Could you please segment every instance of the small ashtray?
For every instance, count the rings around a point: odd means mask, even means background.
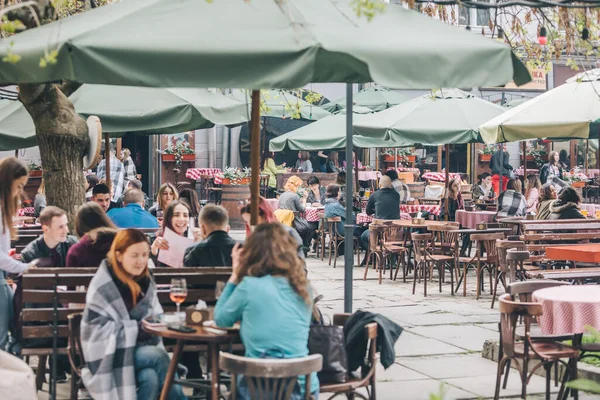
[[[486,230],[487,228],[487,223],[485,222],[481,222],[476,225],[476,230]]]
[[[425,219],[424,218],[420,218],[414,217],[416,218],[412,218],[412,224],[419,225],[423,225],[425,223]]]

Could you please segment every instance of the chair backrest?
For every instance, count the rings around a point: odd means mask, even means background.
[[[422,261],[426,257],[427,253],[427,249],[429,245],[429,241],[433,238],[431,233],[412,233],[411,236],[414,250],[415,254],[415,260],[418,262]]]
[[[524,251],[526,247],[524,241],[509,241],[505,239],[498,239],[496,242],[496,246],[498,253],[499,266],[502,271],[505,271],[506,267],[506,261],[507,251],[511,249],[515,249],[520,251]]]
[[[85,365],[85,359],[82,350],[80,331],[81,322],[83,313],[77,313],[71,314],[67,317],[68,319],[69,335],[67,351],[69,360],[73,371],[78,375],[81,376],[81,370]]]
[[[511,300],[510,294],[507,293],[500,296],[499,300],[500,320],[500,336],[503,352],[509,357],[514,356],[515,342],[515,329],[517,321],[520,317],[523,317],[526,336],[530,331],[530,323],[533,318],[542,315],[542,306],[540,303],[524,302],[516,302]]]
[[[552,287],[568,285],[567,282],[548,280],[526,280],[528,281],[510,283],[507,288],[507,292],[511,297],[514,300],[518,298],[521,302],[532,302],[532,293],[537,290]]]
[[[498,262],[498,254],[496,244],[497,240],[505,238],[503,233],[483,233],[481,234],[475,234],[471,235],[471,240],[479,243],[483,243],[484,248],[486,252],[488,262]],[[479,245],[478,248],[479,251]]]
[[[369,250],[372,252],[376,252],[380,250],[383,239],[383,235],[385,231],[389,228],[385,225],[376,225],[372,223],[369,226]]]
[[[338,232],[337,227],[342,221],[341,217],[332,217],[325,220],[327,220],[328,230],[331,236],[341,237],[340,236]]]
[[[429,225],[428,230],[432,232],[433,236],[431,243],[433,248],[438,241],[440,244],[440,250],[444,253],[448,253],[453,251],[457,249],[457,243],[459,234],[460,224],[456,222],[448,222],[442,225]]]
[[[258,400],[287,400],[291,398],[298,376],[306,376],[305,398],[309,400],[311,395],[310,386],[310,374],[322,370],[322,355],[316,354],[299,358],[277,359],[263,359],[249,358],[221,352],[219,359],[220,369],[232,374],[231,399],[237,399],[237,375],[243,375],[247,383],[250,398]]]

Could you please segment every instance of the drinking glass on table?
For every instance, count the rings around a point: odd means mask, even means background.
[[[588,211],[584,209],[582,209],[581,212],[583,216],[587,218],[588,214]]]
[[[176,304],[177,308],[177,317],[179,321],[180,315],[180,306],[185,300],[187,296],[187,287],[186,280],[181,278],[174,278],[171,280],[170,299]]]
[[[217,299],[218,300],[223,291],[226,284],[226,282],[222,281],[218,281],[216,282],[215,293],[215,299]]]

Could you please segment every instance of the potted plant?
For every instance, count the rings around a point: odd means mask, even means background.
[[[492,156],[494,152],[494,146],[492,145],[486,145],[484,148],[479,150],[479,161],[482,163],[486,163],[490,161]]]
[[[384,158],[385,163],[386,162],[395,162],[396,152],[395,154],[395,149],[391,148],[387,148],[382,151]]]
[[[589,178],[583,173],[579,167],[578,167],[573,169],[573,170],[569,172],[564,174],[564,180],[570,183],[571,186],[575,188],[583,188],[588,180]]]
[[[247,167],[242,169],[231,167],[225,167],[221,176],[223,185],[245,185],[249,183],[251,173],[251,169]]]
[[[164,150],[162,154],[162,158],[163,162],[176,162],[176,168],[181,168],[182,162],[189,162],[195,160],[195,151],[191,146],[189,142],[185,141],[178,143],[174,137],[168,147],[168,148]]]
[[[403,162],[415,163],[416,159],[416,154],[415,156],[411,148],[399,148],[398,151],[399,160]]]
[[[28,164],[29,174],[30,177],[41,177],[43,172],[42,169],[41,165],[37,164],[34,160],[30,160]]]
[[[547,151],[545,147],[537,146],[532,146],[527,148],[526,159],[528,161],[534,161],[537,167],[540,168],[547,160],[548,155]]]

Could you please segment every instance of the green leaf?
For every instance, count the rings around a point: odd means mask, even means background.
[[[579,380],[572,381],[567,383],[567,387],[578,390],[584,391],[589,393],[600,394],[600,383],[591,380],[583,379],[577,379]]]

